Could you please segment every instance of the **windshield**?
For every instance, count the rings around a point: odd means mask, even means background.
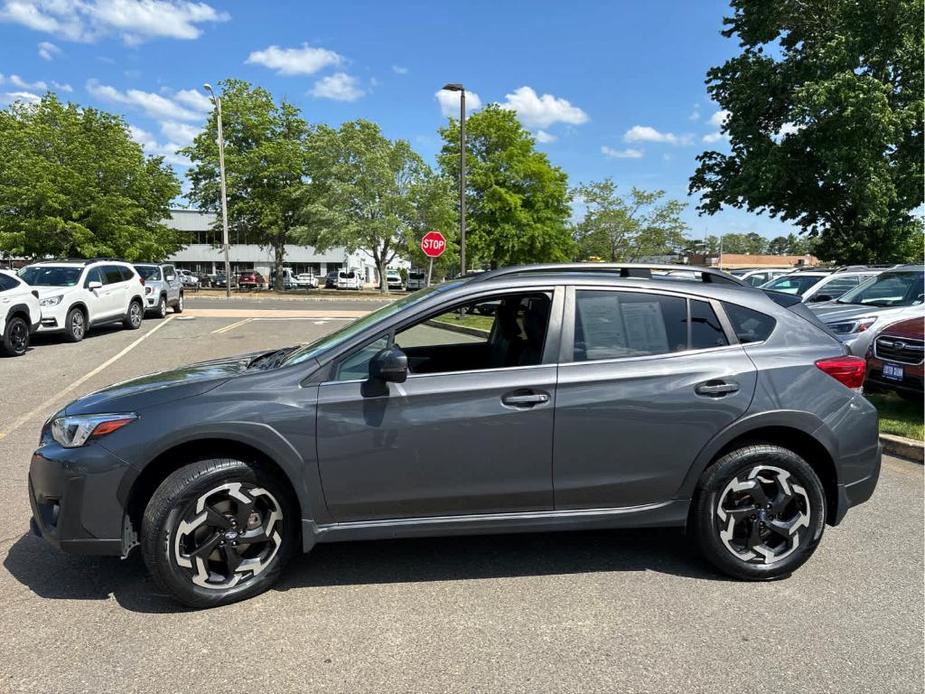
[[[846,293],[839,299],[837,303],[884,307],[891,306],[899,307],[914,305],[923,301],[923,281],[925,273],[921,272],[886,272],[868,281],[856,288]]]
[[[161,274],[159,266],[152,266],[136,265],[135,269],[144,280],[157,281],[161,279]]]
[[[21,271],[19,275],[28,285],[36,286],[71,287],[77,284],[83,271],[83,267],[53,266],[28,266]]]
[[[401,299],[386,305],[327,335],[314,342],[304,346],[288,355],[281,365],[286,366],[300,363],[310,359],[316,358],[325,352],[349,340],[367,328],[396,314],[407,307],[422,301],[434,293],[448,290],[458,286],[461,282],[450,282],[429,288],[420,290]]]
[[[824,278],[820,276],[811,276],[799,274],[781,276],[762,285],[762,289],[769,289],[775,291],[802,296],[813,286]]]

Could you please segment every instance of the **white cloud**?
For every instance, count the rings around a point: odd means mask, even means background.
[[[174,100],[192,109],[203,113],[210,112],[213,106],[211,99],[202,92],[191,89],[177,91],[174,95]]]
[[[35,91],[46,91],[48,87],[47,83],[43,81],[38,81],[31,83],[26,81],[16,74],[11,74],[7,76],[0,74],[0,84],[9,84],[22,90]]]
[[[316,82],[310,92],[312,96],[340,101],[355,101],[364,95],[363,90],[358,87],[356,78],[345,73],[340,72],[324,77]]]
[[[5,92],[0,100],[6,103],[21,102],[27,104],[38,103],[42,98],[38,95],[33,93],[21,91],[16,91],[14,92]]]
[[[689,116],[689,120],[696,121],[700,119],[701,115],[700,108],[700,104],[694,104],[692,110],[691,114]]]
[[[776,135],[775,139],[779,141],[790,135],[797,134],[804,126],[790,122],[788,122],[783,124]]]
[[[161,143],[157,142],[156,138],[149,132],[131,125],[129,127],[130,136],[143,147],[145,154],[153,156],[163,156],[166,162],[178,166],[188,167],[192,164],[189,159],[177,153],[177,151],[181,146],[173,142]]]
[[[161,95],[136,89],[130,89],[123,92],[111,86],[101,84],[97,81],[90,79],[86,85],[87,91],[96,98],[107,102],[120,104],[141,110],[150,117],[159,120],[180,120],[197,121],[202,119],[203,114],[183,106],[168,98]]]
[[[635,125],[626,132],[623,137],[624,141],[631,143],[638,142],[642,142],[665,143],[675,145],[689,145],[692,141],[692,136],[688,134],[677,135],[669,132],[661,132],[652,127],[648,126]]]
[[[557,136],[540,129],[535,134],[536,141],[540,143],[550,143],[555,141],[559,138]]]
[[[435,95],[440,105],[442,115],[445,117],[459,117],[460,101],[460,93],[453,91],[440,89]],[[482,103],[479,94],[466,90],[466,113],[468,114],[482,107]]]
[[[722,133],[718,131],[716,132],[709,133],[703,136],[702,141],[705,143],[712,144],[724,140],[729,140],[728,135]]]
[[[310,75],[330,66],[340,65],[344,60],[342,56],[335,52],[324,48],[313,47],[306,44],[299,48],[283,48],[273,45],[265,49],[251,52],[246,61],[249,64],[258,64],[276,70],[278,74],[289,75]]]
[[[64,83],[60,83],[52,80],[52,85],[56,90],[64,92],[69,93],[73,92],[73,88],[70,84]]]
[[[564,99],[548,94],[538,96],[532,88],[527,86],[523,86],[505,96],[506,100],[501,106],[515,111],[525,126],[529,127],[546,128],[555,123],[561,122],[574,125],[581,125],[590,119],[583,110]]]
[[[38,55],[43,59],[47,61],[51,61],[58,55],[61,53],[61,49],[51,42],[43,41],[38,44]]]
[[[601,147],[601,153],[608,157],[622,159],[636,159],[644,157],[644,152],[638,149],[632,148],[627,148],[620,151],[605,145]]]
[[[0,21],[15,23],[71,41],[92,42],[109,35],[116,35],[129,44],[136,44],[149,38],[196,39],[202,34],[199,24],[227,21],[230,16],[225,12],[220,12],[204,2],[183,0],[0,0]]]
[[[711,125],[717,128],[721,128],[723,126],[730,114],[729,110],[719,110],[712,114],[708,122]]]
[[[190,124],[173,121],[165,121],[160,124],[162,134],[172,142],[184,146],[189,145],[201,130],[201,128]]]
[[[393,65],[392,70],[395,74],[402,75],[406,75],[409,71],[407,67],[397,65]]]

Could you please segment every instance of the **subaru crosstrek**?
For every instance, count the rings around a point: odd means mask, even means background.
[[[685,525],[710,563],[736,578],[758,580],[785,577],[806,561],[820,542],[826,524],[837,526],[849,508],[870,498],[879,476],[880,454],[877,413],[860,393],[865,368],[794,296],[768,294],[716,270],[653,266],[579,265],[508,268],[441,284],[406,297],[305,346],[211,361],[118,384],[72,402],[46,422],[28,474],[34,531],[68,552],[126,556],[137,544],[157,583],[189,606],[219,605],[258,594],[275,582],[288,556],[323,542],[397,537]]]

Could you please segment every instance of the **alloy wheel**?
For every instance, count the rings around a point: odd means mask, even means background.
[[[10,331],[10,345],[14,354],[19,355],[24,354],[28,346],[28,330],[26,324],[21,320],[15,320]]]
[[[249,581],[264,571],[276,556],[282,543],[283,517],[280,504],[268,490],[246,483],[234,482],[221,485],[198,497],[182,517],[175,534],[172,550],[175,564],[186,572],[193,584],[207,589],[224,590]]]
[[[71,321],[71,333],[74,338],[78,340],[83,338],[85,330],[85,322],[83,313],[78,310],[73,313]]]
[[[131,324],[133,328],[137,327],[141,324],[142,320],[142,310],[138,302],[134,302],[130,305],[129,314],[129,319]]]
[[[776,466],[759,465],[732,478],[720,494],[716,510],[718,535],[726,548],[740,560],[757,564],[770,564],[784,559],[805,542],[810,526],[810,504],[806,489],[787,471]]]

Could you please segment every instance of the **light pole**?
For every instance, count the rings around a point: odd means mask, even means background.
[[[221,99],[216,96],[211,85],[207,83],[202,86],[209,93],[216,108],[217,122],[217,139],[219,154],[220,182],[223,232],[223,247],[226,287],[226,298],[230,298],[231,277],[230,272],[229,243],[226,180],[224,161],[224,146],[222,122]]]
[[[466,210],[465,193],[466,189],[465,178],[465,156],[466,152],[465,129],[465,120],[466,116],[465,105],[465,90],[463,85],[459,83],[447,83],[442,90],[460,92],[460,151],[459,184],[460,228],[460,274],[465,276],[466,270],[465,241],[466,227]]]

